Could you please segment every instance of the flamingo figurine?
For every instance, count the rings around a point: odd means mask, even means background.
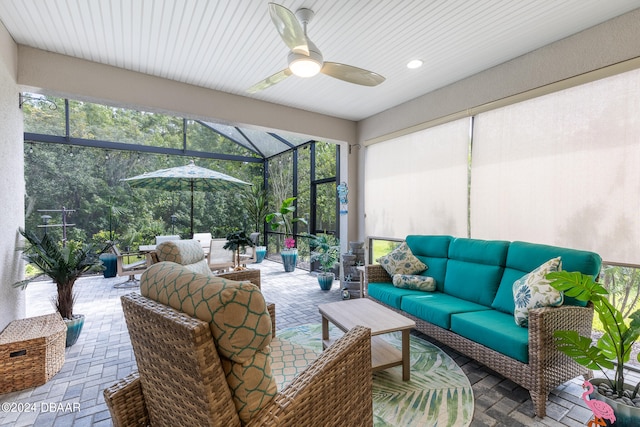
[[[586,379],[581,386],[587,390],[582,394],[582,398],[594,414],[594,419],[589,421],[587,424],[588,427],[599,426],[606,426],[604,419],[609,420],[612,424],[616,419],[612,407],[605,402],[597,400],[591,400],[587,397],[594,391],[593,385]]]

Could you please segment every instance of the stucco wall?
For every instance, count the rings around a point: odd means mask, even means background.
[[[18,87],[16,83],[17,71],[17,47],[2,24],[0,24],[0,183],[0,331],[12,320],[25,316],[24,292],[9,285],[23,278],[21,271],[23,264],[16,249],[18,238],[17,228],[24,225],[24,201],[23,124],[22,114],[18,106]]]

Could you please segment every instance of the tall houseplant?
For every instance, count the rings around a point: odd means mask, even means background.
[[[334,236],[325,234],[315,235],[309,234],[310,239],[309,244],[312,251],[311,254],[311,261],[317,261],[320,265],[321,272],[318,276],[318,282],[322,290],[328,290],[330,289],[335,278],[335,276],[332,270],[339,259],[340,253],[339,240]]]
[[[235,270],[241,270],[242,268],[240,265],[240,251],[245,249],[247,247],[254,247],[254,242],[249,238],[243,230],[238,232],[232,232],[226,236],[227,241],[222,248],[234,251],[234,258]]]
[[[604,329],[602,337],[594,344],[591,338],[579,335],[577,331],[563,330],[554,333],[558,340],[557,345],[559,350],[580,364],[590,369],[601,370],[606,377],[605,388],[609,388],[612,392],[613,399],[617,398],[624,400],[625,394],[630,399],[634,399],[638,393],[640,384],[625,387],[624,364],[629,362],[632,348],[640,336],[640,309],[629,315],[630,323],[626,325],[622,313],[607,299],[608,291],[591,276],[582,273],[561,271],[549,273],[547,277],[550,281],[551,286],[569,296],[585,302],[590,302]],[[618,425],[623,425],[624,416],[618,416]],[[614,373],[612,378],[607,373],[606,369],[613,369]],[[628,425],[639,425],[637,420]],[[625,393],[626,388],[630,389]]]
[[[68,242],[64,246],[52,238],[51,234],[46,234],[40,239],[34,232],[29,230],[19,229],[20,234],[25,238],[27,244],[21,248],[25,260],[38,268],[40,272],[36,275],[16,283],[12,286],[24,288],[33,280],[44,275],[50,277],[57,286],[57,295],[53,301],[55,307],[62,317],[67,322],[68,328],[70,323],[74,325],[79,323],[78,329],[82,328],[84,316],[73,313],[74,299],[73,287],[77,279],[84,273],[92,271],[97,272],[104,268],[99,256],[110,248],[112,244],[108,243],[99,248],[92,244],[82,244],[74,241]],[[74,345],[73,330],[70,335],[68,329],[67,340],[67,346]]]
[[[306,219],[299,217],[294,217],[294,213],[296,209],[294,202],[297,197],[292,197],[284,199],[278,211],[266,215],[265,220],[269,225],[272,231],[277,231],[281,228],[284,228],[284,248],[281,252],[283,263],[285,267],[285,271],[289,272],[294,270],[297,259],[297,251],[295,248],[295,240],[293,236],[293,224],[296,222],[307,224]]]

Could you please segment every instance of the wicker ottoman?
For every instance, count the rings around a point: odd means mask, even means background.
[[[0,335],[0,393],[7,393],[44,384],[56,374],[62,367],[65,361],[66,325],[58,313],[17,320],[10,323]]]

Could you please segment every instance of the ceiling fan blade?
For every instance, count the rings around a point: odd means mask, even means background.
[[[376,86],[385,81],[385,77],[373,72],[356,67],[339,63],[331,62],[325,62],[321,70],[322,73],[341,80],[356,84],[367,86]]]
[[[280,5],[273,3],[269,3],[269,11],[272,20],[278,32],[285,43],[293,52],[309,55],[309,50],[305,33],[300,23],[294,14],[288,9]]]
[[[257,83],[245,91],[251,94],[261,91],[270,87],[280,82],[290,76],[292,73],[289,68],[288,68],[274,74],[267,78]]]

